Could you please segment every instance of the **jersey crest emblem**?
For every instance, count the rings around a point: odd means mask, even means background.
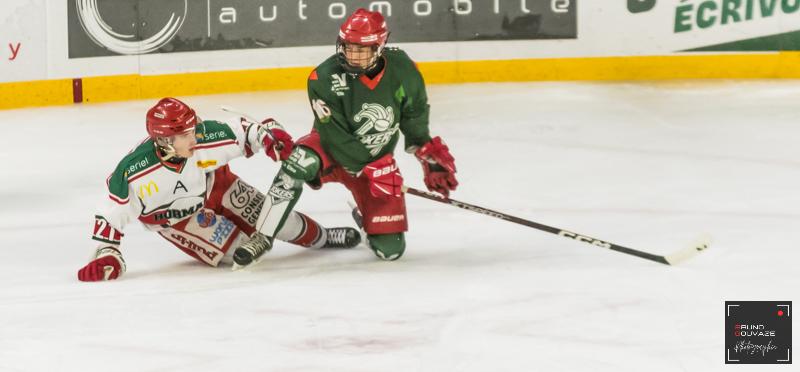
[[[394,115],[392,107],[385,107],[379,104],[369,103],[364,103],[362,106],[362,110],[353,117],[356,122],[366,121],[362,125],[355,133],[359,135],[364,135],[373,129],[379,132],[383,132],[390,128],[394,122]]]
[[[385,107],[379,104],[371,103],[363,103],[361,111],[354,116],[354,121],[358,123],[362,123],[360,128],[355,133],[359,139],[370,151],[371,155],[377,155],[381,150],[385,146],[389,143],[399,128],[399,123],[395,124],[395,118],[392,106]],[[367,134],[372,131],[374,133]]]

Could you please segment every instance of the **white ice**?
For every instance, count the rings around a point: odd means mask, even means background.
[[[203,266],[139,225],[128,228],[122,245],[129,271],[120,281],[79,283],[75,272],[88,261],[94,245],[89,239],[94,209],[105,199],[104,180],[124,154],[144,137],[143,114],[156,100],[0,111],[0,162],[3,166],[0,204],[0,371],[152,372],[251,371],[724,371],[724,302],[728,300],[798,300],[800,248],[800,81],[716,81],[648,83],[535,83],[479,84],[430,87],[432,133],[444,137],[456,158],[460,185],[453,198],[661,255],[683,248],[704,231],[715,238],[713,247],[682,266],[670,267],[408,195],[409,225],[407,254],[399,262],[380,262],[364,247],[346,251],[308,251],[281,242],[258,266],[245,273]],[[223,104],[260,116],[278,117],[296,137],[309,131],[312,116],[303,91],[184,97],[203,117],[224,119]],[[328,225],[352,225],[346,202],[350,196],[341,185],[329,185],[320,191],[306,190],[298,207]],[[261,156],[233,161],[234,172],[265,190],[278,166]],[[415,159],[398,149],[397,157],[409,186],[424,187]],[[789,370],[787,366],[736,366],[745,371]]]

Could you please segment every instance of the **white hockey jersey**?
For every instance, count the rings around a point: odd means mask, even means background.
[[[206,175],[227,164],[233,159],[242,156],[249,156],[262,149],[261,136],[257,127],[244,122],[231,125],[217,121],[203,121],[196,126],[197,145],[192,156],[179,165],[160,160],[153,139],[147,139],[125,156],[107,180],[108,192],[108,201],[105,207],[96,215],[92,238],[99,243],[98,248],[111,247],[118,249],[126,225],[137,218],[149,230],[157,231],[178,223],[203,208],[209,187]]]

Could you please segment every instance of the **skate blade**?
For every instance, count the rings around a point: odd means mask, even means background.
[[[232,267],[232,271],[238,271],[245,270],[254,266],[259,263],[262,259],[258,259],[254,260],[250,263],[246,265],[240,265],[235,262],[233,262]]]

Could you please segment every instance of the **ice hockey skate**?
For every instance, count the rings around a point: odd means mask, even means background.
[[[246,268],[258,262],[265,253],[271,250],[273,240],[260,233],[256,232],[249,240],[234,250],[233,260],[234,262],[232,267],[234,271]]]
[[[348,227],[338,227],[334,228],[326,228],[327,238],[325,244],[320,248],[325,249],[346,249],[356,247],[361,241],[361,235],[358,230]]]

